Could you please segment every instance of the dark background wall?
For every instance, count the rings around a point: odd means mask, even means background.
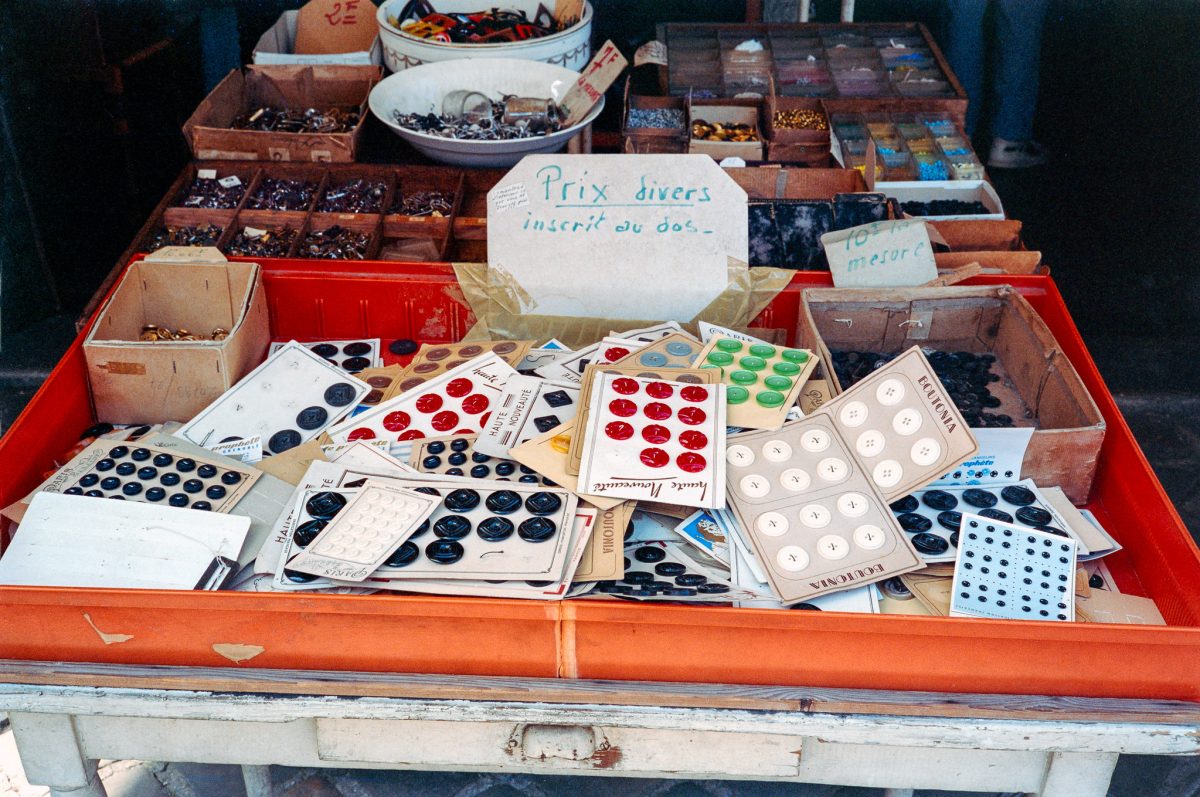
[[[0,339],[49,315],[81,309],[188,156],[179,127],[213,81],[248,56],[257,37],[292,3],[275,0],[227,0],[223,2],[132,0],[15,3],[9,0],[0,48]],[[1058,0],[1052,2],[1044,39],[1043,89],[1037,133],[1056,153],[1051,166],[1019,173],[992,173],[1011,215],[1025,220],[1028,244],[1045,252],[1087,338],[1128,342],[1111,348],[1109,380],[1164,379],[1189,392],[1200,386],[1195,344],[1200,312],[1199,222],[1193,209],[1200,170],[1196,149],[1200,96],[1193,58],[1200,32],[1200,3]],[[655,22],[675,20],[740,20],[743,4],[718,0],[597,0],[597,40],[609,37],[630,48],[652,36]],[[941,5],[938,1],[858,0],[856,17],[859,21],[916,19],[939,31]],[[818,19],[833,20],[838,0],[816,0]]]

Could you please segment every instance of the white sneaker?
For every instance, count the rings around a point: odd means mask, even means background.
[[[1015,169],[1028,168],[1043,165],[1048,159],[1048,154],[1045,148],[1039,143],[1031,139],[1024,141],[1014,141],[996,137],[992,143],[988,161],[988,167],[1003,169]]]

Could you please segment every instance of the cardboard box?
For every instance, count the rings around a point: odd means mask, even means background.
[[[623,152],[634,154],[669,153],[684,153],[688,151],[689,135],[686,103],[683,98],[639,95],[630,93],[630,80],[627,78],[625,86],[624,116],[622,120]],[[629,113],[630,109],[670,109],[679,111],[681,115],[681,126],[677,128],[633,127],[629,126]]]
[[[770,95],[766,99],[764,114],[765,137],[767,141],[767,160],[797,162],[819,167],[827,166],[832,163],[828,119],[821,101],[813,98]],[[820,130],[777,127],[774,120],[777,112],[785,112],[791,110],[805,110],[817,112],[826,117],[826,130]]]
[[[269,342],[268,310],[259,264],[225,262],[216,249],[167,248],[148,259],[132,263],[99,314],[83,345],[97,417],[112,423],[153,423],[189,420],[261,362]],[[224,341],[145,342],[138,339],[144,324],[187,329],[206,336],[219,326],[229,333]]]
[[[832,363],[831,350],[849,350],[896,354],[914,345],[941,350],[994,354],[1003,379],[991,389],[1004,403],[992,412],[1009,414],[1018,426],[1035,426],[1024,453],[1019,478],[1032,478],[1040,487],[1060,486],[1076,505],[1088,501],[1106,426],[1097,406],[1052,333],[1029,303],[1011,286],[996,286],[868,290],[846,289],[808,289],[803,292],[803,310],[798,333],[800,346],[816,349],[824,363]],[[844,390],[831,366],[825,370],[835,394]]]
[[[954,200],[964,202],[981,202],[990,212],[983,214],[930,215],[919,217],[931,221],[1003,221],[1006,217],[1000,198],[992,185],[984,180],[957,180],[953,181],[911,181],[877,182],[875,189],[902,203],[912,201],[927,202],[943,200]]]
[[[972,263],[979,263],[983,269],[983,273],[1026,274],[1050,274],[1050,267],[1042,263],[1042,252],[1023,250],[1019,251],[940,252],[934,255],[939,272],[952,271]]]
[[[1014,220],[973,220],[933,220],[928,222],[946,242],[950,250],[954,252],[1017,251],[1024,249],[1021,237],[1022,222]]]
[[[383,54],[380,39],[376,36],[369,50],[334,54],[298,54],[294,52],[297,23],[299,10],[286,10],[271,28],[264,32],[256,44],[253,53],[253,63],[261,65],[330,65],[383,66]]]
[[[694,122],[702,120],[712,123],[737,123],[753,125],[758,136],[757,140],[741,142],[714,141],[700,140],[689,137],[688,152],[692,154],[708,154],[719,162],[728,157],[737,157],[747,161],[761,161],[764,156],[763,130],[757,100],[742,101],[734,100],[707,101],[703,104],[689,103],[688,126],[689,132]]]
[[[727,174],[746,191],[749,199],[832,200],[837,194],[863,192],[868,190],[862,174],[855,170],[811,168],[790,168],[768,165],[749,168],[732,168],[726,170]]]
[[[242,70],[234,70],[201,102],[182,128],[194,155],[198,159],[340,162],[354,162],[368,112],[367,99],[371,89],[381,76],[381,68],[374,66],[249,66]],[[288,108],[358,108],[360,117],[355,129],[342,133],[287,133],[231,129],[236,116],[266,105]]]

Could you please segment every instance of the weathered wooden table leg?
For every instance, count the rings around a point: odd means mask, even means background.
[[[242,765],[242,771],[247,797],[272,797],[272,783],[268,765]]]
[[[1055,752],[1051,756],[1041,791],[1035,793],[1036,797],[1104,797],[1108,791],[1112,774],[1118,759],[1118,753],[1089,753]]]
[[[53,797],[107,797],[107,793],[97,773],[97,761],[84,758],[71,716],[60,714],[12,713],[9,717],[17,747],[24,767],[27,780],[33,784],[49,786]]]

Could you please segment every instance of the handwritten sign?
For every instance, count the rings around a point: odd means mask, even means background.
[[[821,235],[835,287],[916,287],[937,278],[937,267],[925,223],[919,220],[882,221]]]
[[[576,82],[567,92],[560,104],[565,112],[564,126],[574,125],[583,119],[629,63],[610,40],[605,42],[582,72]]]
[[[376,20],[376,6],[369,0],[312,0],[298,11],[294,52],[298,54],[337,54],[370,50],[378,31]]]
[[[527,314],[599,317],[612,319],[691,320],[727,287],[729,258],[745,263],[748,256],[746,193],[706,155],[620,155],[533,155],[525,158],[488,193],[488,258],[493,280],[513,279],[523,290],[520,311]],[[524,194],[525,204],[513,200]]]

